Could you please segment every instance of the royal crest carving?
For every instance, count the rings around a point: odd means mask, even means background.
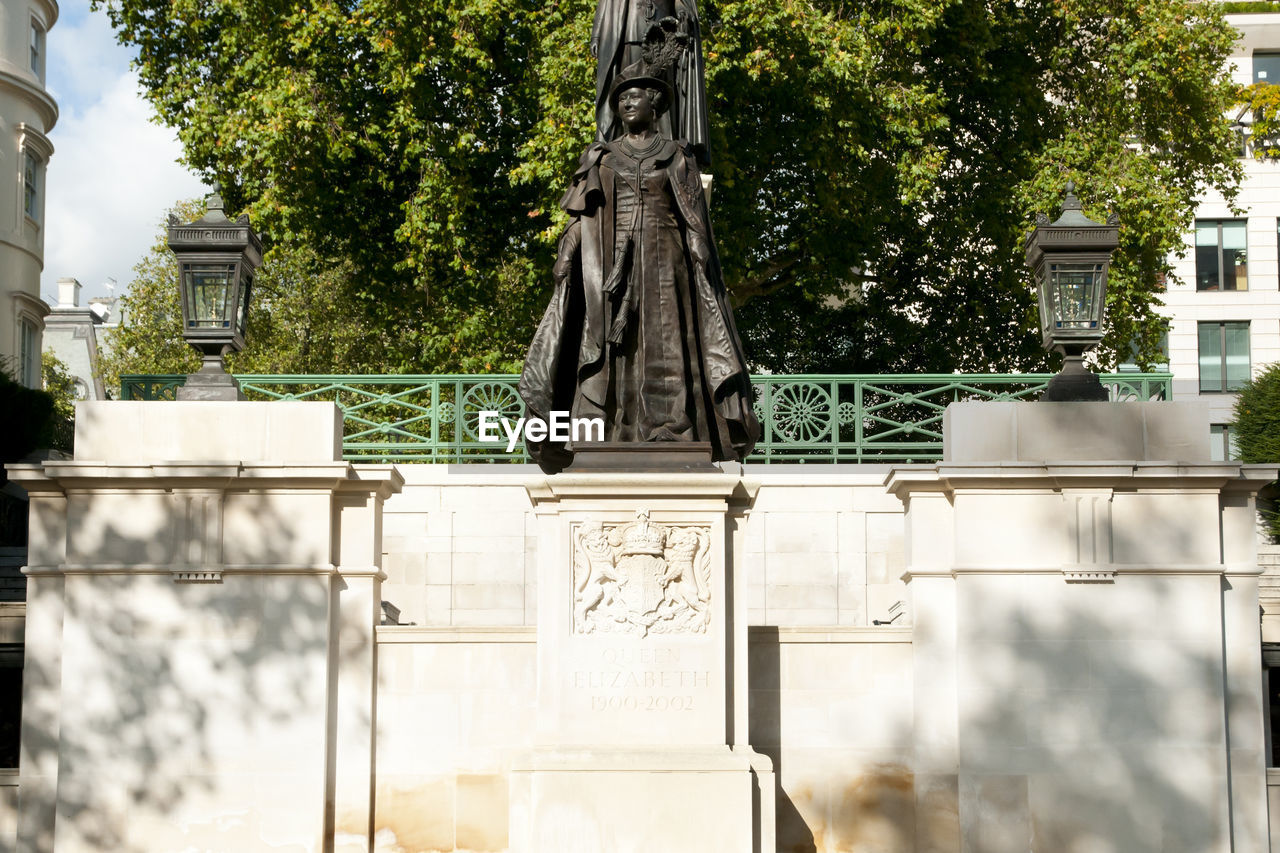
[[[573,529],[574,591],[574,633],[622,633],[643,636],[651,634],[705,633],[710,620],[711,588],[710,527],[667,525],[651,523],[647,510],[640,509],[634,522],[610,526],[589,520]]]

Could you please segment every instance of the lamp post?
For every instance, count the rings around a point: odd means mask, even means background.
[[[207,197],[207,212],[198,220],[184,225],[170,215],[167,244],[178,260],[182,318],[184,339],[202,355],[202,368],[189,376],[177,393],[178,400],[220,401],[244,399],[235,378],[225,372],[222,356],[244,349],[253,277],[262,260],[262,243],[250,226],[247,214],[231,221],[225,214],[217,185]]]
[[[1040,400],[1046,401],[1107,401],[1108,394],[1096,375],[1087,370],[1083,363],[1084,354],[1102,340],[1107,280],[1112,253],[1118,245],[1118,218],[1113,214],[1106,223],[1095,222],[1083,214],[1072,183],[1067,183],[1060,219],[1051,223],[1043,214],[1037,216],[1037,225],[1025,244],[1026,263],[1033,269],[1038,287],[1040,322],[1044,347],[1064,354],[1065,362],[1062,371],[1052,379]]]

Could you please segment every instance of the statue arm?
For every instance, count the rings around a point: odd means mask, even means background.
[[[561,287],[569,277],[580,251],[581,243],[581,222],[579,218],[575,217],[566,228],[559,242],[556,261],[553,268],[553,278],[557,287]]]
[[[692,149],[685,143],[669,174],[677,200],[677,208],[686,224],[685,230],[687,247],[696,269],[706,272],[712,257],[712,251],[709,240],[709,230],[700,174]]]
[[[602,37],[611,31],[619,28],[614,6],[618,0],[597,0],[597,2],[590,41],[591,56],[598,58]]]

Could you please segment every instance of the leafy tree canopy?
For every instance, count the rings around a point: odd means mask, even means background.
[[[1247,113],[1249,117],[1249,143],[1254,157],[1258,159],[1280,159],[1280,84],[1259,81],[1245,90],[1245,104],[1239,115],[1243,118]]]
[[[1235,35],[1216,4],[1175,0],[862,0],[702,0],[715,181],[712,211],[728,285],[738,305],[748,353],[759,366],[776,371],[1014,370],[1042,366],[1030,285],[1020,248],[1037,211],[1054,214],[1062,185],[1073,179],[1091,217],[1118,212],[1123,228],[1109,296],[1112,325],[1105,361],[1136,337],[1146,358],[1154,357],[1162,323],[1155,313],[1170,252],[1181,246],[1198,192],[1209,186],[1232,198],[1239,171],[1225,114],[1241,94],[1221,67]],[[593,136],[590,0],[92,0],[107,10],[122,42],[135,48],[142,83],[162,122],[177,129],[190,165],[224,184],[229,207],[247,209],[270,241],[307,248],[319,268],[344,269],[343,309],[356,327],[373,331],[382,369],[413,372],[515,370],[549,293],[553,242],[565,220],[557,203],[580,152]]]
[[[1280,462],[1280,363],[1272,363],[1240,389],[1234,407],[1233,441],[1241,459],[1244,463],[1272,465]],[[1276,513],[1276,490],[1272,488],[1270,506],[1261,513],[1272,542],[1280,543],[1280,513]]]

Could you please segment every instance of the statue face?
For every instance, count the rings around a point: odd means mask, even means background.
[[[625,126],[629,129],[643,129],[651,126],[655,118],[655,111],[646,90],[641,87],[634,87],[622,91],[617,98],[617,112]]]

